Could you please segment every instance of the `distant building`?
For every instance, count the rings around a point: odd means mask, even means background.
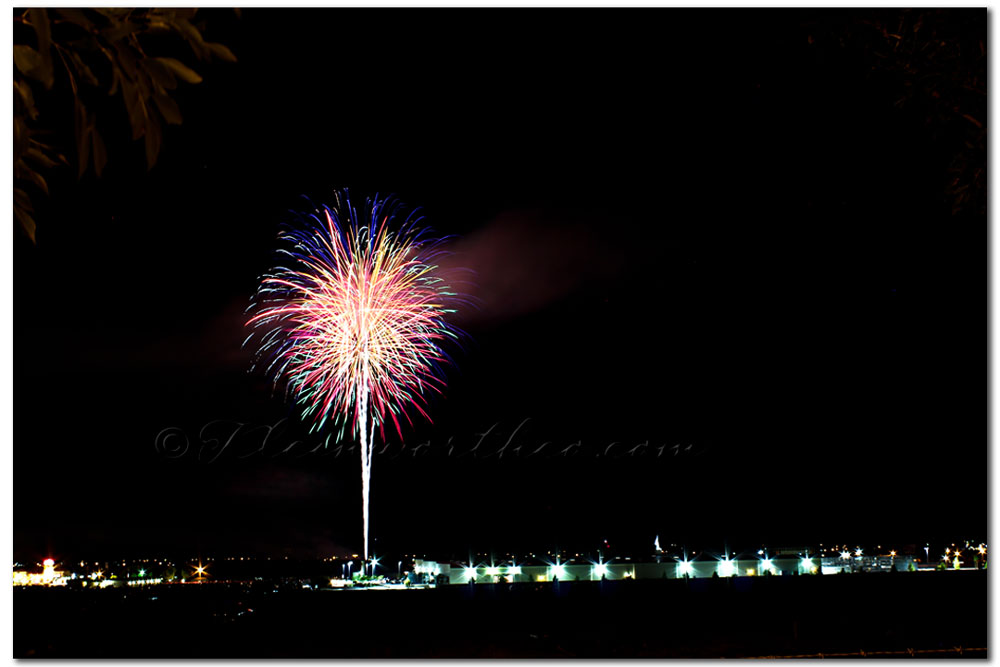
[[[41,573],[18,570],[13,571],[13,586],[38,585],[50,586],[55,585],[65,585],[66,581],[64,572],[55,570],[55,563],[53,559],[47,559],[42,563],[43,569]]]

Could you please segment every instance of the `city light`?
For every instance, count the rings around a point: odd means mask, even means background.
[[[477,573],[476,568],[469,566],[464,567],[464,573],[467,580],[474,579]]]
[[[499,575],[499,568],[494,566],[489,566],[491,567],[486,568],[486,571],[487,575],[491,576],[495,576]]]
[[[850,558],[850,554],[846,551],[842,551],[840,554],[841,559],[842,559],[846,560]]]
[[[863,551],[860,547],[856,549],[855,554],[856,557],[861,557],[863,552]]]
[[[519,566],[512,566],[508,568],[508,573],[514,575],[520,575],[521,573],[521,567]]]
[[[603,577],[607,576],[608,572],[608,568],[606,564],[602,563],[598,563],[598,564],[594,566],[594,575],[598,577]]]
[[[773,572],[773,564],[771,559],[765,558],[762,562],[762,570],[770,571]]]
[[[557,564],[552,567],[552,572],[553,576],[562,579],[566,577],[566,573],[564,568],[561,564]]]
[[[684,560],[678,563],[678,569],[681,576],[690,576],[693,572],[693,566],[691,562],[687,560]]]
[[[718,563],[718,573],[720,577],[729,577],[736,574],[736,565],[727,557]]]

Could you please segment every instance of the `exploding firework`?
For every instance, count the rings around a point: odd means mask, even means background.
[[[375,430],[384,438],[387,422],[402,436],[402,419],[412,424],[412,410],[430,420],[425,410],[428,392],[441,393],[444,386],[442,366],[450,360],[441,344],[458,338],[458,331],[445,320],[457,298],[438,273],[436,261],[441,255],[440,242],[427,238],[420,228],[419,210],[408,211],[394,198],[368,200],[360,218],[346,191],[337,195],[335,206],[321,206],[284,229],[279,237],[281,264],[263,276],[251,310],[256,314],[246,323],[261,334],[256,358],[276,384],[282,383],[314,433],[326,429],[340,439],[348,432],[359,440],[361,454],[364,539],[364,558],[368,559],[368,499]],[[398,219],[404,221],[393,231]]]

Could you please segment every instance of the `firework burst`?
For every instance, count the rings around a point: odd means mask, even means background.
[[[402,436],[402,420],[412,423],[411,410],[430,419],[425,410],[428,393],[441,393],[444,386],[442,366],[450,360],[441,344],[458,338],[458,331],[445,320],[457,298],[439,275],[436,261],[441,255],[440,242],[427,238],[417,226],[422,219],[418,210],[408,211],[394,198],[368,200],[360,218],[345,190],[332,207],[322,206],[300,218],[297,224],[285,228],[279,236],[281,264],[263,276],[247,325],[261,334],[256,358],[277,385],[282,382],[314,432],[330,429],[340,440],[347,429],[359,440],[361,453],[365,560],[368,556],[368,495],[375,430],[384,438],[388,422]]]

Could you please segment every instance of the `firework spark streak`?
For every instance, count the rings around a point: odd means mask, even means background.
[[[276,384],[284,381],[287,393],[298,405],[312,432],[331,431],[341,440],[347,428],[358,439],[361,452],[364,540],[364,558],[368,561],[368,506],[372,458],[376,428],[383,439],[388,422],[402,436],[401,418],[412,424],[410,410],[430,419],[425,410],[428,392],[441,393],[444,386],[442,366],[450,361],[441,344],[458,339],[458,331],[444,320],[458,299],[439,275],[435,262],[441,255],[440,242],[425,237],[419,228],[419,209],[408,212],[393,198],[368,200],[360,218],[346,190],[332,207],[323,206],[299,218],[299,223],[285,228],[279,236],[281,264],[262,277],[247,325],[260,335],[256,358]],[[392,226],[405,215],[405,219],[394,232]]]

